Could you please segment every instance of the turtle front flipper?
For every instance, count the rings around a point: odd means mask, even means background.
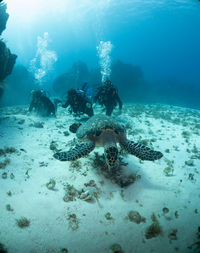
[[[149,148],[142,144],[133,142],[134,141],[127,140],[120,143],[120,145],[129,153],[137,157],[142,160],[147,160],[152,161],[160,159],[163,155],[161,152],[157,151],[155,151]]]
[[[77,145],[73,148],[68,151],[64,152],[58,152],[53,155],[54,157],[55,158],[61,161],[73,161],[87,155],[93,150],[95,146],[94,142],[90,141],[88,141]]]

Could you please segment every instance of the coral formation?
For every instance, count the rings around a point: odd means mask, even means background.
[[[5,5],[7,4],[1,3],[0,4],[0,36],[2,33],[6,28],[6,24],[9,17],[9,15],[6,11],[7,6]]]
[[[13,68],[17,57],[16,55],[11,53],[10,51],[6,46],[5,42],[0,38],[0,97],[2,96],[4,88],[3,80],[9,75],[11,74]],[[9,16],[7,12],[6,14],[6,9],[7,7],[5,3],[0,3],[0,36],[4,30],[5,30],[7,21]]]
[[[11,74],[13,68],[17,57],[16,55],[11,53],[10,51],[6,46],[5,42],[3,42],[0,38],[0,81],[2,82],[7,76]]]

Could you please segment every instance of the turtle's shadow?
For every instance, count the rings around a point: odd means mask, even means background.
[[[135,188],[139,186],[139,188],[152,190],[165,191],[170,191],[168,187],[163,186],[159,180],[156,184],[152,182],[145,171],[145,169],[143,165],[142,168],[133,161],[129,161],[131,160],[126,158],[124,163],[124,156],[120,156],[119,158],[119,162],[120,164],[117,168],[109,169],[106,163],[105,158],[103,154],[100,155],[98,152],[94,152],[94,157],[93,155],[90,159],[90,164],[94,171],[101,177],[103,176],[105,178],[109,180],[111,184],[113,183],[118,185],[121,188],[128,188],[133,187]],[[138,189],[134,189],[134,191],[137,190]],[[148,164],[147,162],[147,166],[148,168]]]
[[[142,193],[140,192],[148,190],[151,191],[160,191],[167,192],[171,191],[167,186],[163,186],[163,182],[158,178],[157,182],[151,180],[145,171],[144,165],[142,168],[135,163],[133,162],[129,162],[128,166],[125,169],[126,172],[124,173],[135,173],[139,175],[138,180],[133,183],[129,188],[128,186],[127,192],[133,191],[135,195],[130,194],[132,195],[131,199],[134,197],[135,200],[136,195]],[[148,163],[147,166],[145,167],[148,167]],[[130,200],[130,195],[129,198]]]

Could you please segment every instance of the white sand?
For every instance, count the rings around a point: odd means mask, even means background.
[[[87,157],[79,159],[82,166],[80,171],[70,169],[70,162],[61,162],[53,158],[53,152],[49,147],[52,140],[56,141],[58,148],[66,150],[70,147],[65,145],[76,136],[71,133],[68,137],[63,134],[75,120],[66,110],[59,108],[57,118],[44,119],[34,116],[23,114],[25,107],[0,108],[0,148],[13,147],[17,149],[16,153],[0,156],[0,163],[9,158],[10,162],[4,169],[0,169],[0,243],[4,244],[10,253],[36,252],[47,253],[60,252],[61,248],[66,248],[72,253],[112,252],[110,248],[112,244],[116,243],[120,244],[124,252],[128,253],[155,252],[169,253],[177,251],[183,253],[194,252],[186,247],[196,241],[196,235],[197,229],[200,224],[200,143],[200,112],[177,107],[161,106],[148,106],[126,105],[120,118],[127,124],[128,138],[135,141],[147,139],[154,149],[163,152],[164,156],[161,160],[153,162],[146,161],[141,163],[138,158],[129,155],[124,157],[124,161],[128,163],[128,170],[140,174],[141,178],[126,188],[122,188],[96,171],[95,168],[91,168],[89,161],[94,157],[94,151]],[[94,180],[100,191],[98,204],[96,200],[90,203],[78,198],[74,201],[68,202],[63,201],[65,183],[73,184],[76,189],[81,190],[89,180]],[[163,234],[151,239],[145,239],[145,230],[152,223],[151,216],[154,212],[163,230]],[[146,218],[146,223],[137,224],[125,219],[131,209],[137,211]],[[78,229],[74,231],[69,227],[68,214],[76,213],[79,224]],[[16,220],[23,216],[30,219],[30,227],[20,228],[16,225]],[[173,165],[174,171],[172,176],[166,176],[162,169],[167,167],[167,160],[174,161]],[[55,190],[48,190],[46,184],[52,177],[56,182]],[[169,240],[168,235],[173,229],[177,229],[177,240]],[[44,128],[37,128],[29,125],[35,122],[44,122]],[[182,136],[182,131],[187,131],[191,134],[187,139]],[[185,165],[185,161],[191,160],[192,155],[194,166]],[[109,211],[114,220],[106,220],[105,215]],[[164,215],[162,210],[166,206],[170,212]],[[6,204],[10,204],[13,211],[6,210]],[[189,173],[193,174],[194,180],[188,179]],[[2,178],[3,172],[7,172],[7,179]],[[96,152],[102,153],[102,148],[95,148]],[[197,148],[199,153],[194,153],[194,144]],[[22,119],[26,121],[22,124],[17,123]],[[9,178],[12,172],[16,178]],[[176,117],[181,122],[173,122]],[[8,196],[8,191],[12,191],[12,196]],[[119,193],[123,190],[124,198]],[[178,218],[173,214],[178,211]],[[132,131],[138,128],[138,133]],[[97,111],[101,110],[97,106]],[[165,151],[169,148],[169,153]],[[104,180],[104,184],[99,183]]]

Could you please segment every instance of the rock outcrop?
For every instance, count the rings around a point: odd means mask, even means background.
[[[11,74],[13,68],[17,57],[17,55],[11,53],[11,52],[7,47],[4,41],[0,38],[0,97],[2,96],[4,88],[4,84],[3,82],[6,77]],[[4,3],[0,3],[0,36],[6,27],[6,25],[9,15],[10,14],[6,13],[6,4]]]

